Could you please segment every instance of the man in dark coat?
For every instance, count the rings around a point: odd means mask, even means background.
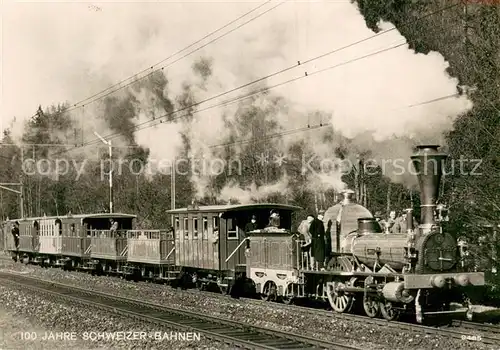
[[[325,257],[325,230],[323,221],[313,217],[313,220],[310,225],[309,232],[311,235],[311,242],[312,240],[311,249],[311,255],[314,260],[314,267],[317,271],[317,269],[322,269]]]
[[[255,230],[257,229],[256,216],[257,215],[252,215],[251,221],[250,222],[246,224],[244,231],[245,238],[250,236],[251,235],[250,232]],[[248,239],[246,242],[246,249],[249,249],[250,247],[250,242]]]

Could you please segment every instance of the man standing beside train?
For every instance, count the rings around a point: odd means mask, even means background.
[[[20,234],[19,227],[19,223],[17,220],[13,225],[11,232],[13,236],[16,249],[17,251],[19,248],[19,238]]]

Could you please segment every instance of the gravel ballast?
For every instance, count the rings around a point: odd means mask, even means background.
[[[77,304],[70,304],[59,299],[53,301],[51,297],[37,296],[22,290],[18,287],[4,286],[0,284],[0,298],[3,302],[0,311],[0,322],[3,337],[0,338],[0,349],[49,349],[53,350],[74,349],[203,349],[231,349],[224,344],[207,339],[203,334],[198,335],[194,333],[178,332],[174,329],[145,324],[110,313]]]
[[[159,304],[226,318],[282,331],[286,331],[348,344],[371,349],[453,349],[466,347],[470,349],[494,349],[498,348],[477,342],[446,338],[441,336],[420,334],[414,331],[404,331],[391,327],[389,323],[384,327],[333,316],[311,315],[298,309],[288,310],[273,307],[272,303],[260,305],[249,303],[244,300],[235,300],[215,295],[212,297],[205,294],[184,292],[162,285],[130,282],[114,277],[98,277],[78,272],[69,272],[56,269],[43,269],[39,267],[4,262],[0,262],[3,269],[25,273],[31,276],[99,291],[112,293],[126,297],[134,298]]]

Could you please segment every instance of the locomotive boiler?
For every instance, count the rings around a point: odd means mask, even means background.
[[[418,177],[421,201],[421,216],[419,225],[414,228],[412,210],[407,210],[407,232],[396,234],[383,233],[375,219],[370,217],[358,219],[358,229],[343,239],[344,254],[350,255],[353,268],[359,271],[368,272],[368,276],[363,282],[363,304],[367,314],[374,317],[380,310],[386,319],[394,319],[401,310],[414,310],[417,321],[422,322],[423,315],[457,312],[450,309],[451,302],[456,302],[468,307],[467,317],[472,318],[472,310],[465,293],[467,289],[485,285],[484,272],[469,272],[465,263],[465,245],[463,241],[458,242],[450,233],[444,230],[442,223],[447,220],[447,208],[438,202],[439,185],[443,171],[443,162],[448,156],[437,151],[439,146],[418,146],[418,151],[411,158]],[[351,288],[344,288],[345,292],[356,291],[354,283]]]

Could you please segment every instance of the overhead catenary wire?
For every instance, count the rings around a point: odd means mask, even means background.
[[[229,105],[242,100],[250,98],[256,95],[261,94],[276,88],[329,70],[363,59],[373,56],[380,53],[388,51],[407,44],[404,42],[397,45],[387,48],[332,66],[313,72],[304,74],[277,84],[230,99],[210,106],[202,109],[195,110],[168,120],[168,122],[183,118],[191,114],[195,114],[214,108]],[[244,88],[264,79],[266,78],[260,78],[256,80],[203,100],[190,105],[165,114],[159,117],[154,118],[133,126],[126,130],[134,132],[148,128],[163,123],[163,119],[174,115],[184,111],[188,111],[192,108]],[[101,142],[99,139],[94,139],[76,147],[56,153],[55,155],[91,145],[97,144]],[[109,140],[121,136],[121,133],[116,132],[116,133],[105,135],[104,138]],[[157,123],[150,124],[150,123],[155,122]]]
[[[252,22],[280,6],[284,4],[287,0],[282,1],[276,5],[252,18],[232,29],[220,35],[199,47],[189,52],[169,63],[155,70],[154,67],[159,65],[166,61],[187,50],[211,36],[226,28],[273,1],[274,0],[268,0],[258,6],[235,19],[223,26],[213,31],[196,41],[155,64],[135,74],[130,76],[95,94],[85,99],[79,101],[75,103],[70,107],[60,112],[61,113],[65,113],[90,104],[100,100],[116,92],[136,83],[149,76],[168,67],[194,53],[224,37],[232,33],[238,29]],[[148,74],[139,77],[137,76],[143,74],[150,71]],[[35,113],[32,117],[36,117],[38,113]],[[130,80],[131,81],[123,85],[122,84]]]
[[[322,129],[333,126],[333,124],[329,122],[324,123],[322,122],[317,125],[308,125],[304,127],[294,129],[290,129],[282,131],[269,135],[262,137],[255,137],[253,138],[235,141],[212,145],[208,146],[208,148],[212,148],[227,147],[235,145],[251,143],[257,143],[264,142],[277,137],[285,136],[302,132],[310,131],[315,130]],[[389,111],[400,110],[406,108],[413,108],[441,101],[452,98],[461,96],[461,93],[454,93],[412,104],[403,107],[395,108],[388,110]],[[138,148],[142,146],[137,145],[131,145],[122,147],[118,146],[116,147],[121,148]],[[56,144],[48,144],[44,146],[49,146],[60,147],[66,145]],[[16,145],[14,144],[7,144],[10,145]]]
[[[299,66],[306,63],[309,63],[345,49],[364,42],[371,39],[387,33],[396,29],[395,27],[391,28],[355,42],[301,62],[299,61],[293,65],[250,82],[216,95],[166,114],[159,117],[161,119],[183,111],[188,110],[199,105],[252,85],[272,77],[276,76]],[[367,55],[350,60],[334,66],[328,67],[312,73],[305,73],[305,76],[295,78],[273,86],[272,88],[301,79],[305,77],[320,73],[330,69],[366,58],[404,45],[407,42],[405,42],[398,45],[387,48]],[[457,6],[457,4],[449,5],[420,17],[406,24],[407,25]],[[65,152],[97,143],[99,139],[89,141],[71,149],[62,152]],[[132,130],[140,130],[144,128],[138,128],[158,119],[154,118],[133,127]],[[106,138],[113,138],[120,135],[120,133],[116,133],[104,136]],[[219,105],[213,106],[212,108],[228,103],[227,101]],[[192,112],[195,113],[200,112],[201,110]],[[251,95],[255,95],[255,93],[251,93]],[[270,88],[264,89],[269,90]]]
[[[311,130],[315,130],[322,129],[327,127],[331,127],[334,125],[329,122],[323,123],[323,122],[317,125],[308,125],[308,126],[295,129],[284,130],[284,131],[275,133],[267,136],[257,138],[253,138],[218,144],[214,145],[210,145],[209,148],[213,148],[226,147],[239,144],[254,143],[258,143],[267,141],[267,140],[282,136],[285,136],[301,132],[305,132]],[[407,108],[413,108],[437,102],[455,97],[458,97],[462,94],[457,93],[453,94],[450,94],[436,98],[431,99],[408,105],[403,107],[394,108],[387,111],[392,111]]]

